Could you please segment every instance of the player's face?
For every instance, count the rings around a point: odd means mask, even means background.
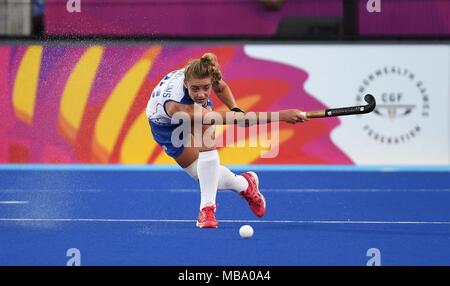
[[[202,105],[206,103],[209,96],[210,96],[212,89],[212,79],[210,77],[202,79],[198,79],[192,78],[186,81],[185,82],[186,87],[188,90],[189,94],[193,101],[197,103]]]

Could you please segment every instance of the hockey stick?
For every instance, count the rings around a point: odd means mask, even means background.
[[[311,118],[316,118],[329,117],[340,116],[360,114],[370,113],[374,110],[376,106],[376,102],[374,97],[370,94],[366,94],[364,99],[368,104],[366,105],[337,108],[333,108],[315,111],[305,112],[306,117]]]

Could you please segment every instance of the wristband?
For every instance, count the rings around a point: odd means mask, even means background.
[[[244,111],[237,107],[235,107],[231,109],[231,111],[238,112],[246,113]]]

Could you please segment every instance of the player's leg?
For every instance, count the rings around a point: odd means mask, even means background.
[[[220,162],[217,150],[215,144],[211,146],[205,142],[203,142],[203,135],[207,136],[208,132],[214,129],[214,126],[208,126],[204,125],[202,128],[202,140],[198,140],[195,145],[198,149],[199,154],[197,164],[197,173],[200,186],[201,194],[201,202],[200,207],[201,209],[207,206],[215,205],[216,201],[216,196],[218,187],[219,175],[219,168]],[[213,142],[213,134],[212,132],[211,137],[211,142]]]
[[[199,180],[201,193],[201,200],[199,217],[197,221],[197,226],[202,227],[217,227],[218,224],[214,217],[215,207],[215,202],[217,190],[218,178],[218,166],[219,162],[217,154],[206,148],[199,148],[194,145],[193,147],[185,146],[181,146],[175,147],[172,141],[172,132],[178,127],[173,125],[165,126],[161,126],[150,122],[151,129],[153,137],[158,144],[162,146],[167,155],[171,157],[184,169],[189,173],[193,173],[192,168],[196,169],[196,176]],[[187,136],[191,139],[191,134],[182,134],[182,136]],[[196,162],[196,167],[191,165]],[[184,138],[178,138],[182,140]]]
[[[239,193],[244,191],[248,188],[249,184],[244,176],[235,174],[226,167],[222,165],[219,165],[219,171],[218,190],[231,190]],[[182,167],[184,171],[190,175],[194,180],[198,181],[198,156],[199,152],[197,148],[188,148],[191,149],[195,149],[188,152],[178,160],[178,164]]]
[[[214,171],[218,163],[218,179],[217,190],[231,190],[235,191],[245,198],[254,214],[259,217],[261,217],[265,214],[266,208],[266,202],[264,197],[259,190],[259,180],[257,176],[254,172],[249,172],[239,175],[233,173],[226,167],[220,164],[220,162],[217,150],[213,149],[212,150],[204,148],[209,153],[213,154],[214,158]],[[178,164],[195,180],[199,180],[198,170],[199,172],[198,164],[199,160],[196,160],[202,152],[200,152],[201,148],[195,148],[189,147],[182,155],[181,157],[177,159]],[[211,197],[207,195],[212,193],[205,192],[202,196],[202,202],[200,208],[201,209],[205,206],[204,202],[208,202]],[[215,192],[214,194],[214,203],[215,201]],[[193,143],[193,138],[190,139]]]
[[[217,152],[215,149],[211,150],[198,148],[199,147],[184,147],[180,155],[174,159],[191,177],[200,182],[201,198],[200,209],[206,206],[214,205],[216,200],[216,195],[219,177],[219,160]]]
[[[219,165],[219,171],[218,190],[232,190],[236,192],[242,196],[246,200],[254,214],[259,217],[261,217],[265,214],[266,208],[266,202],[264,197],[259,190],[259,179],[255,172],[247,172],[240,175],[235,174],[226,167],[222,165]],[[198,180],[197,167],[198,160],[195,160],[189,165],[184,169],[188,174],[196,180]]]
[[[215,205],[215,200],[217,189],[229,189],[237,191],[246,199],[254,213],[258,216],[262,216],[265,211],[265,201],[258,189],[258,179],[255,174],[249,174],[235,175],[227,168],[220,165],[218,154],[216,148],[180,147],[174,147],[171,141],[171,136],[174,126],[159,126],[154,124],[150,124],[153,137],[164,149],[169,156],[175,159],[180,166],[190,175],[195,179],[200,181],[200,172],[203,179],[202,180],[207,186],[202,186],[200,183],[201,190],[208,190],[201,194],[201,208],[208,205]],[[207,174],[212,170],[213,177]],[[189,135],[191,140],[193,135]]]
[[[218,179],[217,190],[231,190],[235,191],[239,193],[247,190],[249,186],[247,179],[243,176],[237,175],[230,171],[227,167],[220,165],[220,159],[217,151],[215,146],[209,148],[202,146],[198,146],[196,147],[187,147],[185,152],[180,158],[176,159],[178,164],[193,178],[196,180],[199,180],[198,170],[199,170],[198,164],[199,162],[197,159],[200,153],[205,154],[209,154],[218,160],[213,161],[218,164],[218,172],[219,174]],[[203,126],[202,136],[208,128],[211,128],[212,140],[215,138],[215,131],[213,126]],[[191,134],[190,141],[190,146],[195,146],[194,136]],[[217,167],[214,165],[214,169]]]
[[[200,203],[200,210],[197,222],[197,227],[208,228],[214,228],[218,226],[217,222],[214,215],[216,208],[216,196],[218,187],[219,173],[219,157],[214,145],[212,146],[207,146],[203,140],[194,140],[195,135],[189,134],[192,147],[184,147],[182,151],[178,156],[174,158],[177,162],[186,172],[199,181],[201,198]],[[203,134],[212,126],[203,126],[201,134],[196,135],[203,139]]]
[[[224,166],[219,166],[219,175],[218,189],[227,189],[236,190],[244,198],[245,198],[254,214],[259,217],[261,217],[265,214],[266,210],[266,202],[264,197],[259,190],[259,181],[258,177],[254,172],[250,172],[244,173],[240,175],[236,175]],[[212,137],[215,138],[215,129],[212,129]],[[217,154],[217,158],[219,158],[217,150],[213,150]],[[215,128],[213,125],[209,128]]]

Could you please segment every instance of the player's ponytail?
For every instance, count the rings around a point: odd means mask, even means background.
[[[215,66],[213,56],[213,55],[208,53],[203,55],[200,59],[190,61],[185,68],[185,79],[193,78],[200,79],[208,77],[212,77],[212,81],[213,85],[217,85],[222,78],[221,75],[220,70]]]

